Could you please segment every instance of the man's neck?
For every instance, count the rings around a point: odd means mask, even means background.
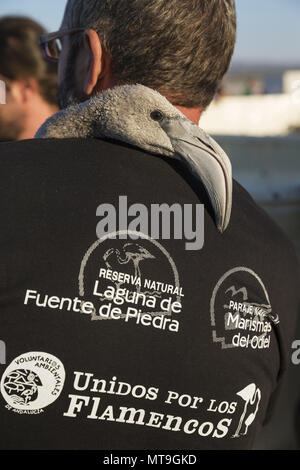
[[[180,106],[174,105],[174,107],[175,107],[180,111],[191,121],[198,125],[203,111],[202,108],[188,108]]]

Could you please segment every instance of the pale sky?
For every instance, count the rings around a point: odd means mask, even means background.
[[[300,16],[300,0],[236,0],[238,20],[238,38],[234,57],[234,61],[250,63],[277,64],[300,63],[300,30],[299,26]],[[32,17],[42,23],[48,30],[53,31],[59,28],[65,5],[67,0],[53,0],[49,1],[33,0],[0,0],[0,15],[13,14],[24,14]]]

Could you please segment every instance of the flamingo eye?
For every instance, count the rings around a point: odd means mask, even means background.
[[[150,115],[151,119],[157,122],[161,121],[163,118],[164,117],[161,111],[157,110],[153,110],[155,111],[152,111]]]

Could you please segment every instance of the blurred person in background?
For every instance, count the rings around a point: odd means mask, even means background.
[[[38,43],[39,36],[45,33],[45,29],[30,18],[9,16],[0,18],[0,80],[5,83],[6,93],[6,104],[0,105],[0,141],[13,141],[33,138],[37,130],[44,121],[57,111],[57,65],[45,61]]]

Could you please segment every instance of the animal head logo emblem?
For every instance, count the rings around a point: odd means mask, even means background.
[[[28,405],[32,402],[37,399],[38,395],[38,389],[42,384],[41,380],[36,373],[30,370],[22,369],[17,369],[9,374],[5,379],[3,385],[6,392],[11,398],[14,404],[19,405]]]

